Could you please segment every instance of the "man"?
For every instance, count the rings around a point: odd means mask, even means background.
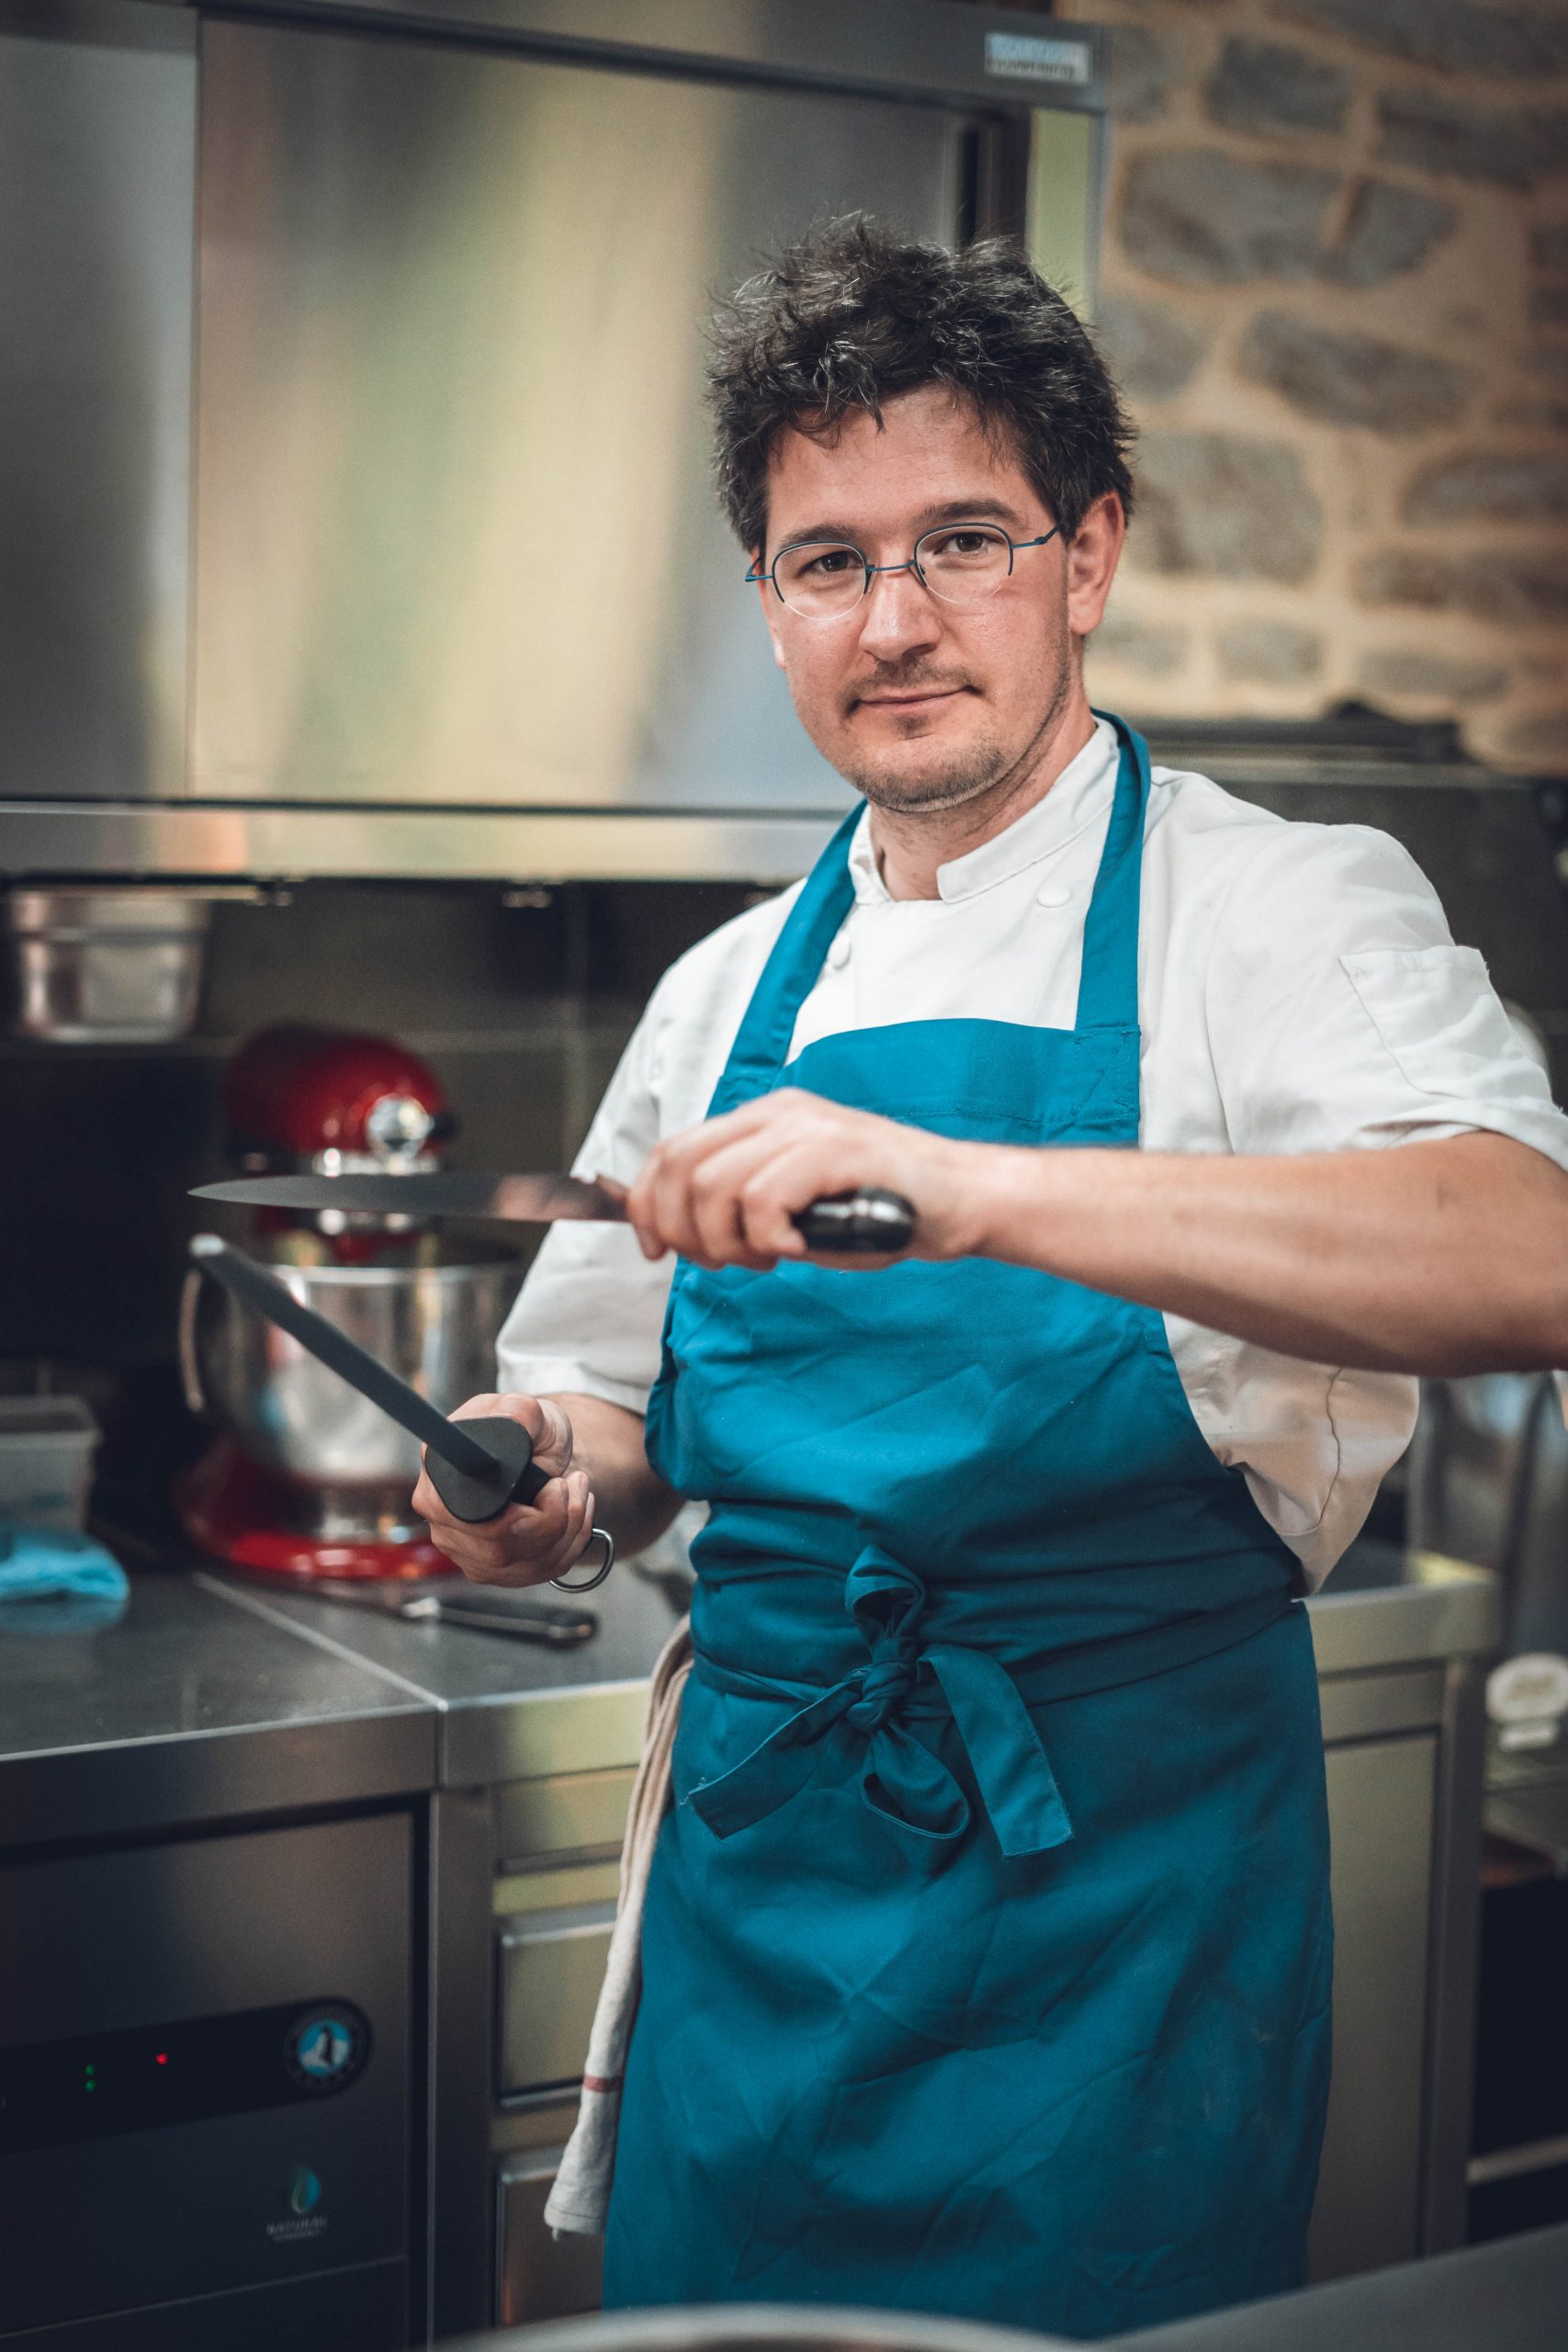
[[[816,2299],[941,2311],[1094,2336],[1285,2288],[1300,2279],[1327,2082],[1330,1948],[1322,1757],[1310,1634],[1298,1598],[1349,1542],[1414,1419],[1413,1374],[1568,1361],[1568,1126],[1423,878],[1394,842],[1365,829],[1292,826],[1148,762],[1139,740],[1087,707],[1080,658],[1106,605],[1132,496],[1118,397],[1073,313],[1006,247],[948,254],[844,223],[742,288],[720,328],[711,378],[721,486],[802,725],[864,799],[804,885],[702,942],[661,982],[598,1115],[580,1164],[630,1183],[633,1228],[556,1227],[502,1339],[505,1396],[472,1401],[525,1422],[553,1484],[490,1531],[452,1524],[426,1485],[415,1498],[454,1561],[481,1581],[536,1583],[576,1560],[595,1513],[632,1547],[666,1526],[682,1495],[706,1501],[671,1811],[653,1863],[605,2256],[610,2302]],[[909,1260],[859,1268],[808,1260],[790,1213],[862,1182],[907,1194],[919,1218]]]

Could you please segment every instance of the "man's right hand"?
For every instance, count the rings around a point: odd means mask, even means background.
[[[566,1573],[588,1546],[592,1530],[594,1503],[586,1472],[572,1468],[573,1431],[567,1415],[557,1402],[523,1396],[487,1394],[469,1398],[450,1418],[510,1417],[527,1430],[533,1442],[535,1463],[550,1479],[531,1504],[513,1503],[493,1520],[475,1524],[456,1520],[446,1510],[423,1469],[412,1497],[412,1508],[426,1521],[434,1544],[471,1582],[515,1587],[536,1585]]]

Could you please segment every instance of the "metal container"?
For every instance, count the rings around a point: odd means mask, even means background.
[[[109,888],[14,891],[7,900],[7,920],[16,944],[18,987],[13,1030],[18,1035],[61,1043],[151,1043],[181,1037],[193,1028],[198,1006],[203,945],[211,913],[207,899],[170,890]]]
[[[420,1468],[418,1442],[286,1334],[199,1274],[187,1281],[181,1313],[181,1357],[188,1402],[224,1424],[245,1454],[293,1489],[295,1525],[310,1533],[346,1540],[404,1541],[418,1530],[408,1502]],[[463,1263],[411,1266],[305,1266],[272,1260],[278,1276],[299,1301],[339,1328],[445,1412],[493,1385],[495,1337],[520,1284],[523,1268],[515,1256],[468,1250]],[[266,1257],[265,1244],[251,1244],[253,1255]]]
[[[1066,2351],[1066,2338],[964,2320],[859,2308],[764,2304],[621,2312],[564,2320],[481,2340],[497,2352],[526,2343],[530,2352],[1019,2352]],[[450,2352],[479,2352],[480,2338],[450,2346]]]

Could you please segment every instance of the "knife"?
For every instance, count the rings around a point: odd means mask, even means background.
[[[288,1334],[426,1446],[426,1473],[448,1512],[466,1523],[479,1524],[494,1519],[513,1501],[531,1502],[550,1480],[533,1461],[533,1443],[525,1429],[506,1416],[449,1419],[333,1324],[300,1302],[277,1278],[212,1234],[198,1234],[190,1240],[190,1254],[199,1268]],[[592,1536],[604,1547],[604,1564],[588,1578],[573,1583],[549,1579],[560,1590],[581,1594],[604,1583],[614,1563],[615,1546],[607,1530],[593,1528]]]
[[[491,1174],[438,1171],[400,1173],[299,1174],[249,1177],[196,1187],[195,1198],[296,1211],[461,1217],[529,1224],[570,1220],[626,1222],[626,1191],[604,1177],[590,1181],[561,1174]],[[811,1249],[845,1254],[900,1254],[914,1237],[915,1209],[905,1197],[881,1188],[868,1187],[819,1200],[794,1216],[794,1223]]]

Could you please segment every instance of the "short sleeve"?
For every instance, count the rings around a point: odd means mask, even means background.
[[[497,1341],[498,1378],[508,1393],[590,1395],[642,1415],[658,1372],[672,1261],[648,1261],[627,1226],[562,1222],[550,1227]],[[660,1114],[654,1084],[654,1064],[662,1013],[657,991],[624,1053],[574,1164],[576,1172],[632,1182],[659,1137]]]
[[[1514,1136],[1568,1169],[1568,1120],[1553,1102],[1547,1079],[1513,1028],[1476,950],[1455,945],[1436,892],[1406,851],[1389,836],[1366,827],[1292,824],[1273,832],[1234,880],[1216,923],[1203,994],[1210,1045],[1232,1149],[1250,1153],[1303,1152],[1382,1145],[1481,1130]]]

